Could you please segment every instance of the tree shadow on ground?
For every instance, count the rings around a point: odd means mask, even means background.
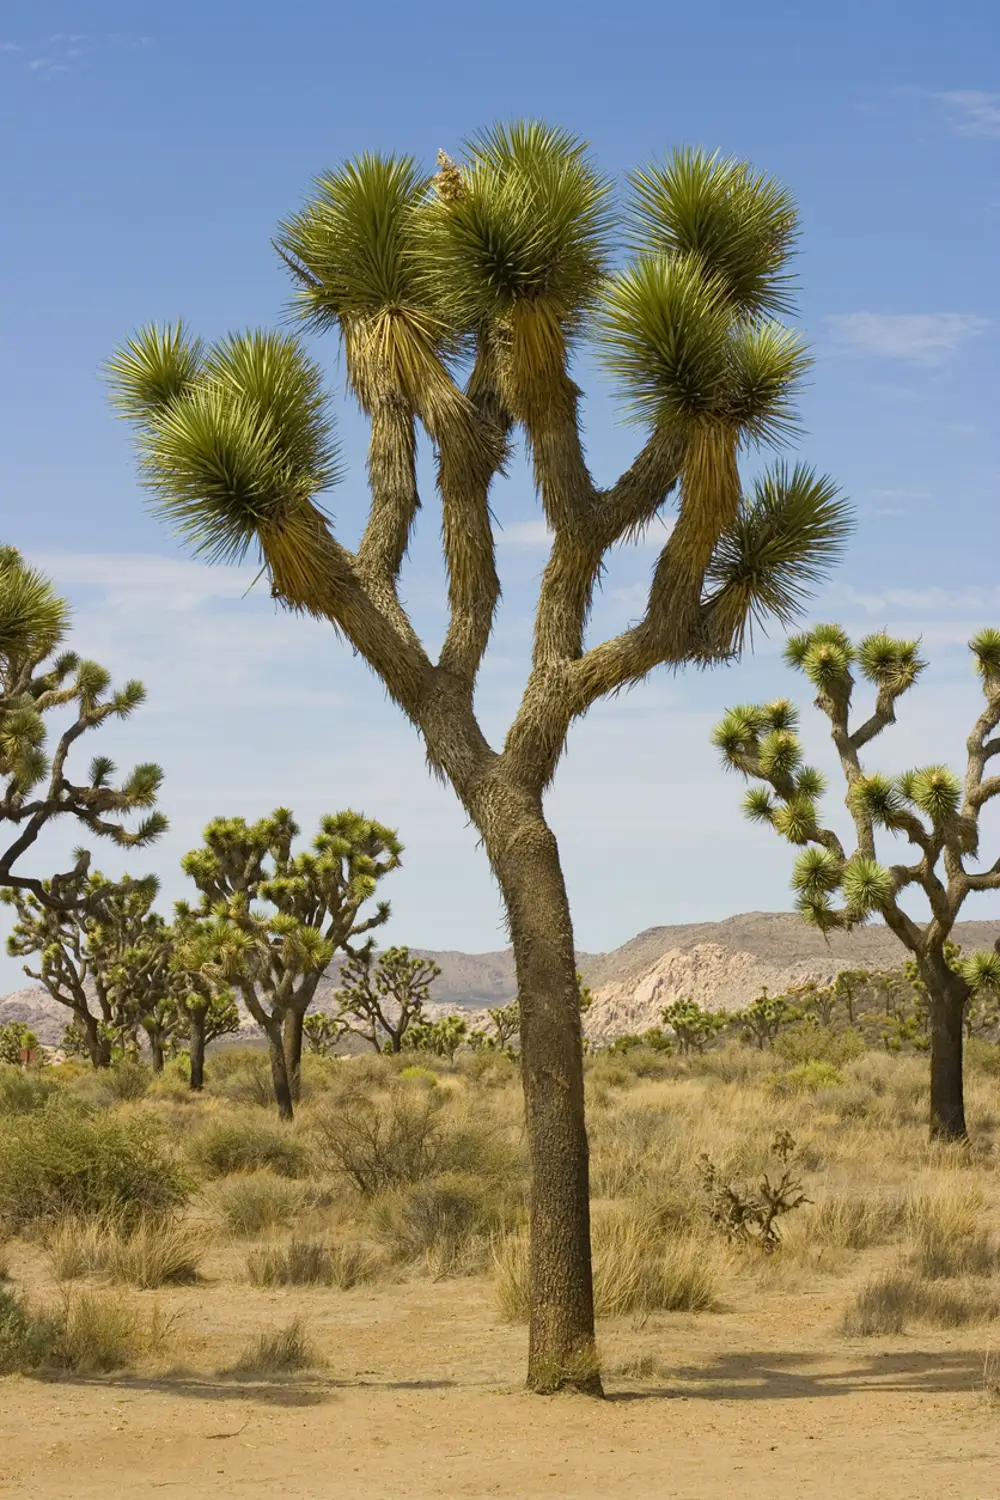
[[[226,1375],[218,1376],[202,1375],[184,1370],[175,1370],[152,1378],[124,1374],[111,1376],[60,1376],[54,1383],[117,1393],[154,1393],[198,1400],[290,1407],[309,1407],[321,1405],[333,1399],[342,1390],[364,1388],[376,1390],[403,1391],[435,1390],[456,1387],[461,1383],[448,1379],[381,1381],[357,1379],[341,1379],[316,1375],[247,1379]]]
[[[876,1352],[854,1359],[849,1368],[823,1369],[831,1363],[829,1355],[800,1352],[746,1352],[722,1354],[697,1366],[677,1366],[656,1372],[670,1383],[647,1383],[609,1393],[612,1400],[691,1398],[737,1400],[790,1400],[846,1395],[862,1391],[875,1395],[880,1392],[960,1393],[973,1391],[982,1383],[982,1356],[969,1351],[911,1351]]]

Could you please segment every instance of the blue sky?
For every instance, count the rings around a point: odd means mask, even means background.
[[[142,322],[183,316],[206,335],[280,318],[289,290],[268,243],[278,219],[300,204],[314,174],[365,148],[411,152],[426,161],[499,117],[540,116],[584,135],[613,175],[688,142],[744,156],[791,185],[801,205],[800,317],[818,360],[803,399],[800,451],[855,498],[860,522],[846,562],[813,612],[855,627],[922,632],[934,667],[873,760],[886,768],[958,755],[977,699],[962,643],[976,625],[1000,622],[997,558],[1000,161],[1000,13],[994,3],[743,3],[577,5],[515,1],[495,10],[443,2],[341,8],[305,0],[227,4],[5,0],[0,27],[0,105],[8,231],[3,238],[0,386],[5,537],[48,568],[75,605],[77,648],[148,684],[149,706],[109,740],[122,761],[160,759],[171,834],[133,865],[160,869],[168,898],[183,892],[176,862],[210,816],[291,805],[307,829],[324,810],[353,805],[398,826],[408,854],[391,883],[393,941],[481,950],[503,943],[497,900],[482,856],[451,795],[428,778],[419,743],[357,661],[322,627],[276,614],[264,595],[243,596],[252,576],[193,563],[143,506],[124,429],[108,413],[98,369],[116,343]],[[577,726],[549,804],[562,844],[580,947],[604,950],[650,925],[787,905],[788,850],[739,819],[740,787],[721,773],[705,740],[724,705],[790,689],[774,639],[737,668],[655,679]],[[489,733],[500,735],[516,701],[545,541],[526,471],[518,464],[497,497],[505,604],[479,699]],[[325,345],[349,476],[332,500],[340,535],[350,544],[362,518],[364,429],[343,398],[335,347]],[[589,455],[598,477],[610,480],[627,462],[636,434],[618,424],[613,395],[585,365]],[[441,636],[441,577],[430,496],[404,590],[430,641]],[[595,619],[595,636],[636,617],[654,552],[648,544],[615,557]],[[69,829],[37,852],[39,869],[77,836]],[[0,987],[19,983],[19,967],[4,958]]]

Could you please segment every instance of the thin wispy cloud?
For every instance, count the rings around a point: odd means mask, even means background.
[[[82,33],[57,32],[22,45],[9,40],[0,44],[0,52],[10,55],[10,60],[34,76],[43,78],[87,67],[99,54],[125,50],[134,52],[150,49],[155,43],[155,38],[148,35],[119,32],[97,35]]]
[[[864,311],[829,316],[825,320],[835,343],[845,351],[857,355],[899,360],[925,366],[937,366],[947,363],[970,341],[990,327],[989,320],[975,314],[951,312],[908,314],[882,314]]]
[[[497,546],[505,547],[542,550],[550,548],[552,541],[552,534],[543,518],[510,524],[497,533]],[[659,550],[668,538],[675,523],[675,517],[654,520],[633,542],[624,544]]]
[[[942,92],[936,96],[946,107],[950,116],[952,129],[956,134],[974,137],[1000,137],[1000,94],[981,91],[967,90]]]

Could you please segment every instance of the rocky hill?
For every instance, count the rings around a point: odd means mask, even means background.
[[[843,968],[885,968],[899,965],[903,953],[887,929],[874,925],[849,935],[835,934],[828,940],[790,913],[745,913],[722,921],[650,928],[608,954],[578,954],[579,969],[596,996],[586,1021],[589,1035],[600,1041],[656,1024],[661,1008],[686,994],[713,1008],[736,1009],[749,1002],[764,984],[775,994],[807,981],[827,982]],[[443,972],[434,987],[435,1010],[477,1012],[507,1003],[517,994],[511,950],[475,955],[452,951],[411,950],[436,961]],[[0,1001],[0,1023],[20,1019],[31,1026],[45,1045],[56,1045],[69,1014],[36,986],[15,991]],[[966,950],[992,946],[1000,932],[999,921],[958,924],[954,937]],[[340,964],[333,964],[320,987],[317,1008],[329,1008]]]

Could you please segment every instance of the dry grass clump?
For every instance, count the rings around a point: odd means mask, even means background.
[[[953,1288],[925,1282],[904,1267],[896,1267],[875,1275],[866,1282],[846,1309],[841,1320],[841,1330],[847,1337],[868,1337],[903,1333],[912,1321],[944,1329],[954,1328],[995,1318],[1000,1310],[996,1293],[988,1287]]]
[[[608,1212],[594,1218],[592,1239],[595,1308],[598,1317],[608,1318],[659,1311],[708,1311],[717,1306],[726,1259],[717,1246],[701,1236],[668,1237],[657,1231],[655,1224],[626,1213]],[[497,1301],[502,1318],[510,1322],[526,1322],[529,1311],[528,1263],[529,1247],[527,1234],[520,1232],[500,1238],[493,1251]]]
[[[140,1358],[161,1352],[170,1328],[156,1307],[149,1312],[115,1296],[85,1292],[66,1298],[56,1310],[37,1309],[24,1297],[9,1290],[0,1290],[0,1375],[14,1373],[29,1374],[41,1369],[83,1375],[106,1373],[128,1369]]]
[[[909,1201],[903,1192],[887,1189],[881,1192],[876,1191],[832,1193],[818,1200],[812,1208],[805,1211],[801,1232],[805,1239],[814,1244],[842,1250],[861,1250],[891,1242],[900,1236],[909,1220]]]
[[[61,1282],[85,1277],[103,1277],[111,1281],[145,1289],[171,1284],[189,1284],[197,1280],[198,1266],[206,1247],[204,1230],[183,1222],[145,1219],[132,1224],[119,1214],[95,1219],[71,1219],[60,1221],[46,1236],[45,1242],[54,1276]]]
[[[910,1200],[908,1216],[911,1239],[910,1264],[916,1275],[928,1280],[948,1279],[963,1276],[990,1276],[1000,1267],[1000,1249],[992,1232],[983,1222],[985,1205],[982,1193],[975,1187],[960,1182],[914,1193]]]
[[[265,1170],[224,1179],[214,1185],[210,1200],[223,1227],[234,1237],[252,1239],[271,1230],[289,1225],[305,1204],[305,1192],[301,1186]]]
[[[234,1364],[222,1373],[247,1378],[260,1378],[279,1375],[285,1375],[320,1366],[324,1362],[308,1338],[303,1320],[296,1318],[283,1328],[271,1333],[263,1333],[248,1343]]]
[[[237,1173],[269,1169],[277,1175],[293,1179],[305,1176],[309,1169],[309,1155],[306,1143],[286,1126],[249,1114],[237,1114],[213,1120],[194,1136],[187,1145],[188,1158],[200,1171],[211,1177],[222,1177]]]
[[[395,1264],[423,1263],[435,1275],[473,1273],[488,1263],[493,1236],[512,1228],[521,1214],[521,1193],[500,1182],[466,1173],[448,1172],[427,1180],[401,1187],[374,1202],[369,1217],[372,1232]]]
[[[262,1247],[251,1252],[247,1261],[248,1278],[253,1286],[260,1287],[307,1285],[334,1287],[344,1290],[376,1281],[384,1274],[385,1266],[382,1256],[369,1246],[354,1242],[331,1245],[318,1241],[293,1238],[287,1245]]]

